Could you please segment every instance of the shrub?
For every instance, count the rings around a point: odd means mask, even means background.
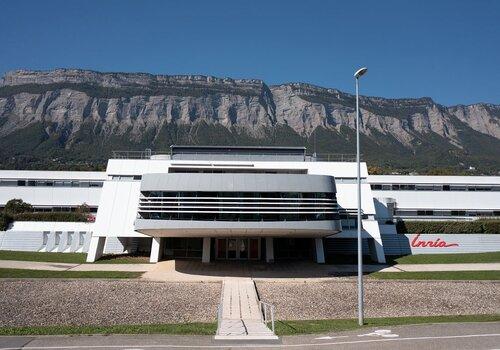
[[[425,234],[445,233],[448,234],[468,234],[477,233],[496,234],[500,234],[500,220],[496,220],[480,219],[482,220],[468,221],[397,221],[396,226],[397,232],[403,234],[407,233],[414,234],[418,233]]]
[[[6,231],[9,225],[12,221],[12,217],[6,213],[2,212],[0,212],[0,231]]]
[[[31,204],[25,202],[21,199],[10,199],[6,204],[4,208],[4,212],[5,212],[12,215],[19,214],[19,213],[32,212],[33,208]]]
[[[481,220],[483,225],[484,232],[489,233],[491,233],[500,234],[500,220]]]
[[[33,213],[22,213],[14,215],[13,219],[17,221],[41,221],[64,222],[64,221],[71,222],[87,222],[87,215],[81,213],[71,212],[35,212]]]

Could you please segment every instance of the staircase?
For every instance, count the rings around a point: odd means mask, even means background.
[[[216,340],[279,340],[274,331],[274,309],[272,305],[259,301],[257,295],[254,283],[250,278],[228,278],[223,281],[223,287],[221,301],[218,312],[218,326],[217,333],[215,337]],[[266,326],[270,321],[271,329]]]

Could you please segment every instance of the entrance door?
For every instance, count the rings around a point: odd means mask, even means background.
[[[239,256],[237,257],[241,260],[245,260],[248,259],[248,248],[249,250],[248,239],[246,238],[239,238],[238,241]]]
[[[237,252],[238,254],[238,240],[236,239],[230,238],[232,239],[228,239],[227,255],[227,259],[237,259],[238,257]]]
[[[217,238],[216,243],[216,259],[243,260],[247,260],[249,259],[256,260],[260,258],[260,238]]]
[[[249,259],[259,259],[259,239],[257,238],[250,238],[249,241]]]
[[[217,254],[216,258],[219,259],[226,259],[227,257],[227,239],[223,238],[219,238],[216,242],[217,242]]]

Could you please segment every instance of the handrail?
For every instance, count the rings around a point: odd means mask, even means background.
[[[221,323],[222,321],[222,303],[219,303],[217,307],[217,329],[216,334],[219,335]]]
[[[267,323],[271,322],[271,329],[273,333],[275,333],[275,329],[274,314],[275,309],[274,305],[264,302],[259,300],[259,308],[261,311],[261,319],[263,323],[267,326]],[[269,312],[270,314],[270,320],[269,317]]]
[[[239,158],[234,160],[245,160],[245,157],[255,157],[247,160],[250,161],[258,161],[260,156],[263,158],[259,160],[273,160],[277,161],[282,160],[284,157],[291,156],[295,157],[299,155],[292,153],[262,153],[254,152],[250,153],[240,152],[234,153],[229,152],[225,153],[213,153],[214,157],[225,155]],[[313,162],[317,161],[330,162],[356,162],[356,154],[352,153],[315,153],[313,154],[306,154],[303,159],[304,162]],[[143,150],[145,151],[125,150],[113,150],[111,156],[113,159],[151,159],[152,156],[157,155],[163,155],[172,157],[170,151],[154,151],[150,149]],[[202,152],[190,152],[181,154],[185,156],[188,155],[195,156],[194,158],[199,155],[204,157],[211,154],[209,151],[208,153]]]

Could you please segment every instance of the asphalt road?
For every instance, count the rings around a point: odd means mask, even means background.
[[[281,349],[285,348],[298,349],[394,349],[402,350],[411,349],[423,350],[428,349],[500,349],[500,322],[490,323],[463,323],[403,326],[399,326],[383,328],[365,328],[361,330],[318,335],[291,336],[283,337],[278,344],[265,344],[259,343],[247,344],[223,343],[214,341],[213,337],[205,336],[132,335],[124,335],[62,336],[0,337],[0,350],[12,350],[16,349],[41,350],[76,349],[118,350],[191,349]]]

